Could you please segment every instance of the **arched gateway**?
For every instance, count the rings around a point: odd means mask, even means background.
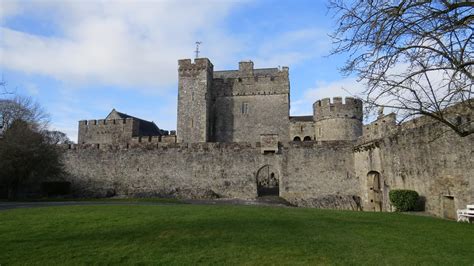
[[[279,177],[277,171],[273,167],[269,165],[264,166],[258,170],[256,178],[257,186],[257,193],[259,197],[264,196],[279,196]]]

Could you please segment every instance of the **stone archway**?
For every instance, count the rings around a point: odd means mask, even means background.
[[[302,139],[298,136],[295,136],[293,139],[294,142],[300,142],[301,140]]]
[[[258,170],[256,178],[257,186],[257,193],[258,197],[265,196],[279,196],[279,178],[278,173],[275,168],[270,165],[265,165]]]
[[[367,175],[367,181],[368,203],[368,210],[371,211],[382,211],[383,195],[383,190],[382,192],[380,173],[376,171],[370,171]]]

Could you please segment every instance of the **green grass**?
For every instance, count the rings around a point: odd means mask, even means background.
[[[199,264],[231,265],[236,264],[266,265],[277,264],[348,264],[381,265],[385,264],[408,265],[418,264],[433,265],[474,265],[474,224],[464,224],[432,218],[392,213],[371,213],[309,209],[236,206],[183,205],[131,206],[76,206],[23,209],[0,211],[0,265],[21,264],[64,265],[79,264],[182,264],[188,265]]]
[[[45,197],[45,198],[23,198],[11,200],[5,199],[0,199],[0,202],[68,202],[72,201],[77,202],[116,202],[137,203],[145,202],[154,203],[164,203],[183,204],[187,204],[179,199],[173,198],[49,198]]]

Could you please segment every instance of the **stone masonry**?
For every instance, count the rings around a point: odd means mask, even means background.
[[[317,100],[313,106],[313,116],[289,116],[290,88],[288,67],[255,69],[251,61],[239,62],[239,70],[214,71],[214,67],[208,58],[197,58],[193,63],[190,59],[178,60],[178,121],[176,135],[145,123],[141,119],[129,116],[125,117],[114,111],[104,120],[79,121],[79,144],[66,146],[65,163],[74,193],[79,196],[107,196],[122,195],[140,197],[156,196],[186,198],[232,198],[253,199],[268,195],[279,196],[298,206],[374,211],[393,211],[388,196],[390,189],[414,189],[423,197],[419,207],[437,216],[452,218],[454,210],[474,202],[474,136],[460,138],[435,121],[423,116],[397,126],[395,114],[379,115],[378,120],[363,126],[362,101],[349,97]],[[452,110],[453,118],[471,121],[471,110]]]

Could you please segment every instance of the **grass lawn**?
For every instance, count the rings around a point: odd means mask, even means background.
[[[66,202],[70,201],[79,202],[116,202],[137,203],[145,202],[154,203],[168,203],[181,204],[185,204],[184,202],[178,199],[172,198],[48,198],[21,198],[12,200],[4,199],[0,199],[0,202]]]
[[[474,225],[459,223],[432,218],[392,213],[372,213],[294,208],[282,208],[239,206],[182,205],[138,206],[76,206],[23,209],[0,211],[0,265],[21,264],[63,265],[80,264],[251,264],[257,265],[268,264],[381,264],[474,265]]]

